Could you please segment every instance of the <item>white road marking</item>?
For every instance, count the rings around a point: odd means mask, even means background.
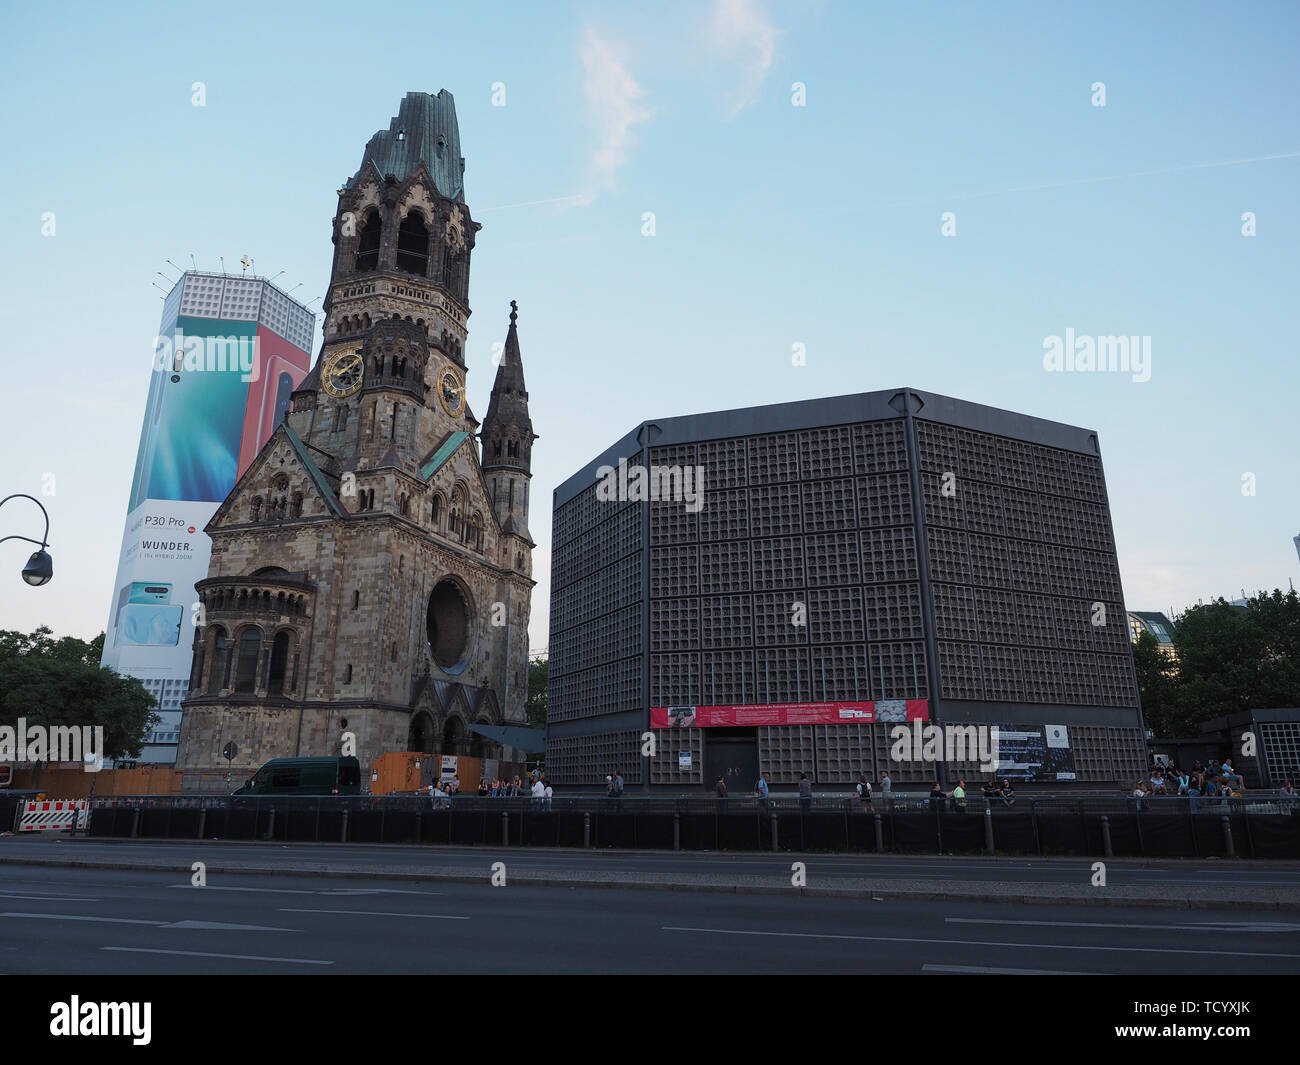
[[[319,965],[333,965],[335,961],[231,954],[191,951],[108,946],[99,948],[106,951],[156,954],[229,959]]]
[[[0,899],[15,899],[26,900],[59,902],[68,901],[101,901],[97,898],[69,896],[26,895],[21,894],[0,894]]]
[[[1035,975],[1095,975],[1079,972],[1052,970],[1043,970],[973,966],[924,964],[921,972],[932,972],[982,974]]]
[[[1169,948],[1103,946],[1022,942],[973,941],[942,939],[843,935],[722,929],[675,926],[662,926],[660,930],[735,935],[785,937],[881,942],[918,943],[945,945],[961,945],[1023,949],[1082,950],[1149,954],[1169,954],[1300,959],[1300,955],[1257,952],[1241,952],[1218,949],[1192,950]]]
[[[190,920],[160,924],[161,928],[212,930],[242,931],[296,932],[300,930],[256,925]]]
[[[947,917],[945,923],[968,924],[1013,925],[1052,927],[1105,928],[1135,929],[1241,932],[1300,932],[1300,924],[1268,922],[1216,922],[1173,924],[1152,924],[1128,923],[1046,921]]]
[[[269,893],[314,894],[319,892],[308,889],[276,889],[268,888],[210,885],[200,888],[190,883],[178,884],[167,885],[168,888],[177,889],[188,889],[208,891],[223,891]]]
[[[48,919],[91,922],[112,923],[121,923],[157,926],[162,922],[148,920],[93,916],[19,912],[6,911],[0,913],[0,917],[34,919]]]
[[[308,909],[278,908],[279,912],[288,912],[326,914],[340,914],[414,918],[452,920],[469,920],[470,918],[466,916],[435,915],[397,912],[359,911],[349,910]]]

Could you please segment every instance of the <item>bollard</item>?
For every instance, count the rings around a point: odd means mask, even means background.
[[[773,810],[770,815],[771,848],[774,852],[779,849],[778,830],[778,820],[776,812]]]
[[[341,829],[340,842],[346,843],[348,840],[349,816],[349,811],[346,807],[342,812],[341,823]]]
[[[1107,815],[1103,814],[1100,818],[1101,829],[1103,845],[1103,855],[1107,858],[1113,858],[1113,853],[1109,820]]]
[[[984,828],[986,852],[991,855],[994,853],[994,841],[993,824],[990,807],[986,805],[984,813]]]
[[[274,840],[275,820],[275,809],[273,806],[269,812],[267,834],[267,840]]]
[[[584,848],[590,848],[591,844],[591,817],[590,812],[584,812]]]
[[[502,837],[503,845],[509,845],[509,815],[508,811],[502,811]]]
[[[1232,832],[1230,818],[1224,814],[1221,819],[1227,858],[1231,859],[1236,857],[1235,848]]]
[[[675,811],[673,817],[673,848],[676,852],[681,849],[680,844],[680,813]]]
[[[141,817],[141,811],[138,807],[133,810],[131,833],[131,838],[138,838],[139,832],[139,828]]]
[[[883,852],[883,827],[881,813],[874,813],[876,848],[877,853]]]
[[[197,834],[197,839],[203,839],[205,835],[207,808],[201,809]]]

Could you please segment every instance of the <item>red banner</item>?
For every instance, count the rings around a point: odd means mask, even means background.
[[[651,707],[651,728],[774,726],[928,721],[928,701],[923,699],[864,702],[796,703],[705,706]]]

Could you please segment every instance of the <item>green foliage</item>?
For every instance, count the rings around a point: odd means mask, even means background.
[[[136,678],[126,677],[100,665],[104,633],[89,642],[72,637],[54,639],[51,629],[43,626],[30,634],[0,630],[0,724],[14,726],[21,716],[27,725],[58,726],[101,726],[104,731],[105,758],[138,757],[141,746],[160,718],[151,710],[157,703]]]
[[[1146,723],[1160,738],[1196,736],[1202,722],[1252,709],[1300,706],[1300,596],[1293,590],[1285,594],[1279,590],[1250,597],[1244,610],[1221,600],[1190,608],[1175,619],[1174,643],[1178,659],[1162,664],[1156,641],[1146,633],[1133,646]]]
[[[539,656],[530,660],[528,668],[528,695],[526,705],[529,727],[543,730],[546,726],[546,711],[548,660],[544,657]]]

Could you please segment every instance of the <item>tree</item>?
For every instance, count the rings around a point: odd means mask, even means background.
[[[138,757],[141,746],[161,718],[153,711],[156,701],[137,678],[123,676],[100,664],[104,633],[89,642],[72,637],[54,638],[51,630],[44,626],[29,634],[0,629],[0,724],[15,727],[20,717],[29,725],[103,727],[104,758]]]
[[[539,656],[530,660],[528,668],[528,695],[526,705],[529,727],[543,730],[546,726],[548,658]]]
[[[1178,659],[1165,671],[1155,669],[1150,646],[1141,637],[1134,648],[1146,724],[1162,738],[1196,735],[1204,721],[1258,708],[1280,708],[1300,705],[1300,596],[1293,590],[1285,594],[1278,590],[1248,598],[1244,610],[1221,599],[1187,609],[1175,619],[1174,643]]]

